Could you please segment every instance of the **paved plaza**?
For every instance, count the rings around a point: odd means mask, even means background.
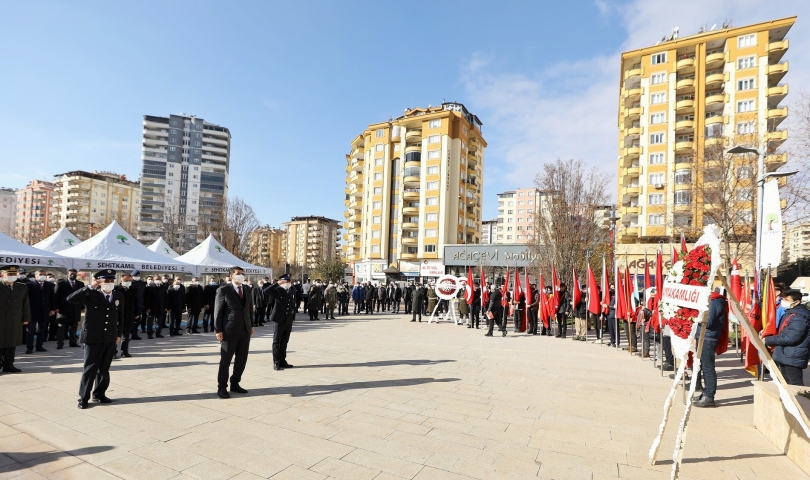
[[[215,394],[219,347],[212,334],[132,342],[132,357],[112,363],[111,405],[93,404],[84,412],[75,408],[82,356],[79,348],[56,350],[53,342],[46,344],[50,352],[19,358],[20,375],[0,375],[0,478],[99,479],[103,478],[166,479],[445,479],[549,478],[554,479],[668,479],[675,428],[683,409],[679,392],[672,427],[664,439],[659,466],[649,467],[646,456],[662,416],[662,403],[671,384],[648,361],[595,344],[520,334],[484,338],[484,332],[450,324],[410,323],[404,315],[379,314],[338,318],[334,321],[295,321],[288,360],[296,368],[279,372],[272,369],[272,327],[257,328],[242,385],[250,394],[221,401]],[[720,383],[716,409],[693,411],[681,478],[720,479],[799,479],[808,477],[754,428],[751,378],[730,353],[718,359]]]

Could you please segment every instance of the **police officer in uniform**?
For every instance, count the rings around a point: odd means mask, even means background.
[[[17,346],[22,344],[24,330],[31,319],[31,314],[28,295],[28,288],[25,282],[18,282],[18,267],[13,265],[0,267],[0,363],[3,373],[18,373],[22,371],[14,366],[15,352]]]
[[[93,401],[106,404],[113,402],[105,394],[110,382],[110,367],[123,331],[124,314],[124,295],[119,291],[115,291],[116,270],[106,269],[97,272],[91,285],[76,291],[69,296],[67,300],[75,304],[84,306],[86,312],[80,340],[84,345],[84,362],[79,391],[78,409],[86,409],[92,394]]]
[[[138,326],[140,325],[141,333],[146,333],[146,328],[147,318],[144,298],[145,294],[145,289],[147,285],[145,281],[141,280],[141,274],[139,270],[134,270],[130,273],[132,278],[131,287],[136,293],[136,299],[141,308],[135,312],[136,318],[141,320],[139,321],[134,321],[131,338],[133,340],[140,340],[143,338],[138,335]]]
[[[274,364],[274,370],[282,370],[286,368],[293,368],[293,365],[286,362],[286,353],[293,323],[295,319],[295,304],[294,293],[291,289],[291,283],[289,274],[283,274],[275,284],[266,289],[266,294],[273,299],[273,307],[270,318],[274,325],[273,343],[272,348]]]

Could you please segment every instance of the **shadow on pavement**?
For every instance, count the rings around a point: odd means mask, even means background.
[[[27,469],[37,465],[40,465],[52,462],[64,457],[71,456],[78,457],[105,452],[116,448],[111,446],[94,446],[61,452],[37,453],[16,452],[5,454],[18,463],[9,465],[2,469],[7,472]]]
[[[303,368],[339,368],[344,367],[348,368],[355,367],[378,367],[402,365],[418,366],[427,365],[433,365],[450,362],[455,362],[455,360],[388,360],[386,361],[377,361],[358,363],[330,364],[312,365],[306,365],[295,367],[296,369]]]

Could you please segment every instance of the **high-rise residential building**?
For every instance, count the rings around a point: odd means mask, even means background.
[[[14,237],[25,243],[32,244],[37,243],[46,238],[53,232],[49,221],[53,207],[54,183],[38,180],[33,180],[25,187],[15,191],[16,200]]]
[[[311,268],[318,264],[321,260],[339,258],[339,245],[338,245],[340,226],[339,221],[320,216],[305,216],[303,217],[293,217],[290,222],[284,223],[286,232],[283,238],[282,249],[282,256],[289,265],[305,266]]]
[[[117,221],[126,231],[133,232],[137,231],[140,194],[140,183],[127,180],[126,175],[110,172],[101,172],[71,171],[54,176],[54,206],[50,218],[52,230],[65,227],[81,240],[85,240],[107,227],[113,221]]]
[[[205,121],[192,115],[179,114],[166,117],[144,115],[141,182],[141,206],[138,235],[139,239],[145,242],[153,241],[162,235],[171,245],[188,251],[206,237],[211,223],[215,223],[227,197],[231,136],[229,129]]]
[[[810,223],[804,223],[787,226],[785,232],[783,246],[783,258],[786,263],[793,263],[801,259],[805,259],[810,258]]]
[[[482,136],[480,120],[459,103],[445,103],[436,107],[406,109],[402,116],[385,122],[371,124],[351,142],[351,153],[346,156],[346,257],[349,262],[400,266],[399,261],[415,262],[428,259],[442,259],[445,244],[478,243],[480,238],[485,142]]]
[[[654,244],[665,238],[678,238],[684,230],[687,236],[699,234],[703,229],[705,212],[718,206],[704,201],[706,188],[728,176],[713,165],[706,167],[712,151],[722,152],[733,145],[746,143],[767,152],[765,170],[772,171],[786,163],[786,154],[776,154],[776,149],[787,139],[787,131],[779,126],[787,117],[787,108],[781,106],[789,87],[781,82],[788,70],[788,63],[782,60],[790,45],[786,36],[797,17],[791,17],[741,27],[704,31],[679,39],[677,31],[656,45],[622,53],[618,125],[619,129],[618,244]],[[752,207],[747,215],[740,214],[739,222],[753,224]],[[740,192],[739,201],[751,203],[757,201],[747,192]],[[739,169],[732,173],[738,177],[745,174]]]
[[[285,230],[272,227],[267,225],[254,230],[249,236],[249,256],[247,261],[254,265],[270,267],[286,261],[282,256],[284,239],[286,234]]]
[[[528,243],[534,240],[535,236],[534,232],[536,216],[542,213],[543,208],[547,208],[548,195],[535,187],[516,189],[498,194],[498,207],[497,228],[492,243],[503,244]]]
[[[11,188],[0,187],[0,232],[13,237],[13,234],[15,225],[16,205],[16,199],[15,190]]]
[[[496,218],[492,220],[488,220],[482,221],[481,233],[480,244],[494,244],[497,234],[497,228],[498,222]]]

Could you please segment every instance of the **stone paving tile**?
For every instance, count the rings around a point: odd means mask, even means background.
[[[271,329],[258,328],[242,384],[251,392],[224,402],[215,397],[218,345],[210,334],[133,343],[132,358],[114,361],[109,396],[118,400],[111,405],[93,405],[83,412],[74,408],[82,355],[72,349],[19,358],[24,375],[2,376],[3,395],[0,405],[0,465],[0,478],[80,478],[255,479],[417,479],[637,478],[669,478],[675,426],[683,410],[678,396],[673,411],[673,424],[662,441],[659,464],[650,466],[646,456],[660,421],[662,403],[671,383],[646,361],[597,345],[510,333],[506,338],[484,338],[481,330],[471,331],[448,324],[411,324],[406,317],[384,314],[294,325],[288,357],[299,369],[272,371]],[[741,375],[732,353],[726,363],[721,358],[719,400],[733,402],[718,409],[693,412],[682,472],[682,479],[809,478],[753,428],[749,379]]]

